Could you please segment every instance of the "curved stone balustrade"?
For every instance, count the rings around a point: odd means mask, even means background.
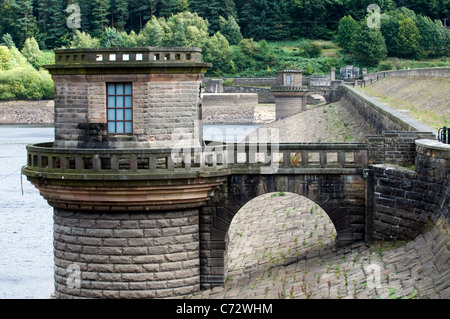
[[[101,210],[158,210],[201,206],[209,199],[215,189],[233,174],[360,174],[368,162],[366,144],[244,144],[212,145],[202,148],[158,149],[67,149],[53,148],[51,143],[27,145],[28,157],[28,165],[22,171],[53,207],[66,209]]]

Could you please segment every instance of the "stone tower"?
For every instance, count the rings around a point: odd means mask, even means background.
[[[302,86],[302,70],[292,69],[287,69],[283,70],[277,70],[276,85],[277,86],[271,87],[271,93],[275,96],[276,112],[276,120],[284,119],[285,118],[302,112],[306,109],[307,95],[307,87]]]
[[[146,48],[125,49],[82,49],[56,50],[56,64],[47,67],[55,82],[55,142],[27,146],[28,164],[22,171],[54,209],[54,228],[55,294],[56,298],[160,298],[181,296],[198,290],[200,286],[199,208],[207,201],[216,187],[222,183],[224,177],[208,175],[208,165],[196,152],[202,144],[201,130],[196,127],[201,114],[199,109],[201,81],[209,65],[201,62],[201,51],[196,48]],[[218,168],[215,161],[210,167]],[[179,149],[184,150],[180,158]]]

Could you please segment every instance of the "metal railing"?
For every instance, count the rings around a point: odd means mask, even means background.
[[[438,130],[438,137],[437,135],[438,141],[439,141],[446,144],[450,144],[450,128],[448,128],[445,126]]]

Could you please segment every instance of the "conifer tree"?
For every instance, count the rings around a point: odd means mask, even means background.
[[[101,36],[105,29],[109,25],[110,5],[110,0],[92,0],[92,21],[91,19],[92,27],[92,33],[96,36]]]
[[[219,18],[219,26],[220,32],[228,41],[230,45],[236,45],[240,43],[242,41],[243,37],[240,31],[240,28],[233,16],[229,16],[227,20],[221,16]]]

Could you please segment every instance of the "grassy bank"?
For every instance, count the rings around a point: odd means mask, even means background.
[[[435,129],[438,129],[444,126],[450,127],[450,79],[433,77],[426,78],[410,77],[386,78],[364,88],[357,88],[393,108],[406,113],[413,118]]]

